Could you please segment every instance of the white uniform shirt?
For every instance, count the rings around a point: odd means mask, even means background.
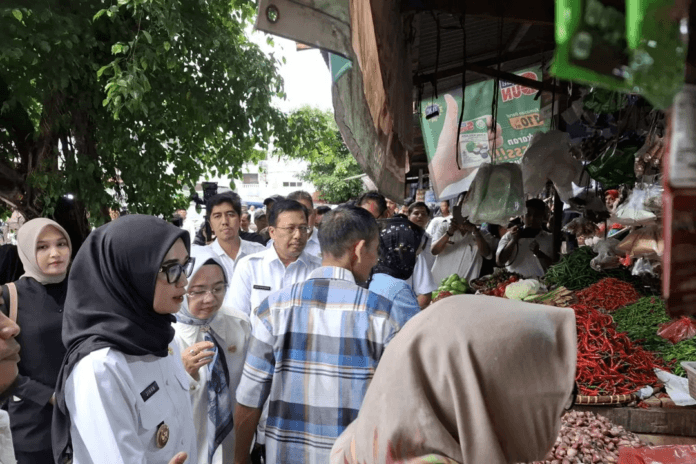
[[[321,250],[318,238],[318,230],[315,226],[311,235],[309,238],[304,251],[310,255],[314,256],[321,259]]]
[[[190,456],[197,456],[196,438],[189,390],[190,386],[189,378],[184,369],[178,347],[172,342],[169,356],[163,358],[154,355],[130,356],[112,348],[101,349],[91,353],[77,363],[66,382],[65,389],[65,398],[71,421],[70,429],[74,454],[73,464],[168,464],[172,457],[182,450]],[[167,424],[170,436],[162,449],[157,447],[157,435],[160,424]]]
[[[525,277],[540,277],[544,276],[545,272],[537,257],[532,252],[529,247],[534,240],[538,242],[541,252],[551,257],[553,253],[553,237],[551,233],[542,230],[535,238],[520,238],[518,242],[516,251],[513,251],[511,264],[505,263],[507,271],[518,273]],[[509,231],[501,239],[498,247],[496,257],[505,247],[512,239],[512,235]]]
[[[315,226],[311,235],[308,240],[304,250],[308,254],[316,257],[321,260],[321,250],[318,238],[318,230]],[[266,243],[266,249],[271,249],[275,240],[271,239]]]
[[[292,263],[286,268],[278,256],[274,246],[264,251],[248,256],[239,261],[232,280],[229,293],[231,294],[230,306],[236,310],[245,313],[248,317],[272,291],[276,291],[288,286],[307,280],[311,272],[321,266],[321,260],[303,251],[296,261]]]
[[[248,241],[238,238],[240,241],[240,245],[236,259],[232,259],[224,250],[219,243],[218,239],[208,245],[207,245],[214,254],[219,257],[224,267],[228,282],[231,283],[237,264],[241,258],[257,253],[265,251],[267,249],[262,245],[255,242]],[[222,305],[228,306],[232,304],[232,300],[235,292],[229,286]]]
[[[413,274],[406,282],[413,288],[414,292],[417,296],[431,293],[438,288],[438,284],[434,281],[432,273],[422,252],[417,258]]]
[[[478,278],[480,273],[484,258],[489,259],[493,257],[495,252],[495,248],[493,248],[495,241],[493,237],[485,230],[480,230],[483,237],[490,247],[490,253],[486,256],[482,255],[479,251],[475,236],[471,232],[464,235],[458,230],[448,240],[454,243],[448,243],[442,251],[437,255],[432,269],[434,280],[439,284],[444,279],[455,273],[469,281]],[[449,222],[441,222],[439,226],[435,231],[432,244],[438,242],[447,232],[450,226]]]
[[[420,253],[423,255],[428,268],[432,271],[436,256],[432,254],[431,248],[432,246],[432,237],[426,233],[425,236],[425,242],[423,251]]]
[[[13,445],[8,412],[0,409],[0,464],[16,464],[16,462]]]
[[[230,383],[229,387],[233,398],[232,406],[236,406],[235,393],[242,374],[250,331],[250,323],[247,316],[238,312],[228,314],[220,312],[212,321],[211,327],[220,338],[222,347],[226,350],[224,354],[230,376]],[[197,461],[189,458],[188,462],[207,464],[208,460],[208,445],[207,438],[208,416],[208,389],[209,371],[207,365],[199,370],[199,380],[197,381],[187,374],[191,398],[193,405],[193,413],[198,453]],[[176,332],[174,341],[182,352],[196,343],[205,341],[205,331],[207,326],[197,326],[178,323],[172,324]],[[232,462],[233,456],[235,431],[233,429],[223,441],[216,451],[213,457],[213,464],[221,464],[225,462]]]

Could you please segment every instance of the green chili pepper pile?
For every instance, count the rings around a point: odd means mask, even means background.
[[[681,365],[681,361],[696,361],[696,339],[685,340],[674,345],[657,335],[659,325],[671,321],[666,313],[665,304],[661,299],[653,297],[647,297],[639,300],[635,303],[618,310],[613,315],[618,332],[625,332],[631,340],[640,344],[646,349],[656,353],[671,365],[676,375],[687,376]]]
[[[601,272],[596,271],[590,267],[590,262],[596,255],[589,246],[582,246],[577,249],[571,254],[563,256],[559,262],[548,269],[545,278],[546,285],[550,287],[562,286],[572,290],[579,290],[584,289],[607,277],[615,278],[630,283],[643,294],[650,294],[650,291],[645,288],[642,279],[631,275],[630,271],[622,268],[617,269],[605,270]]]

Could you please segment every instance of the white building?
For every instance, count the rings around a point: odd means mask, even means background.
[[[285,196],[297,190],[302,190],[315,194],[315,187],[310,183],[301,179],[301,175],[307,168],[308,164],[304,161],[280,159],[276,157],[270,157],[257,163],[244,163],[242,170],[242,178],[234,179],[223,177],[202,179],[201,182],[218,182],[218,192],[222,193],[230,188],[240,195],[244,202],[260,202],[269,197],[275,195]],[[201,191],[199,195],[203,196]]]

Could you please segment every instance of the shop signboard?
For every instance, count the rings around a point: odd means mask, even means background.
[[[462,123],[460,127],[459,148],[456,152],[459,162],[454,154],[457,143],[457,131],[462,103],[462,88],[440,94],[438,98],[426,99],[421,104],[421,127],[428,160],[431,183],[438,200],[450,199],[467,190],[473,179],[479,166],[484,163],[520,162],[535,132],[548,130],[550,121],[541,119],[541,98],[537,98],[537,90],[500,80],[497,113],[497,124],[493,124],[492,107],[494,80],[488,80],[467,86]],[[539,81],[543,75],[539,66],[514,73],[526,78]]]

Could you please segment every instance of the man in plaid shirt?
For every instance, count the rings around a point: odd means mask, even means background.
[[[378,258],[379,231],[376,221],[368,211],[355,207],[339,207],[325,215],[318,233],[323,256],[322,267],[313,271],[308,280],[272,293],[262,302],[253,318],[252,335],[241,381],[236,393],[237,405],[235,412],[235,464],[248,463],[250,448],[264,402],[269,398],[269,413],[266,425],[266,463],[328,463],[333,442],[357,416],[369,383],[386,346],[404,323],[392,317],[390,300],[357,286],[356,282],[366,281]]]

